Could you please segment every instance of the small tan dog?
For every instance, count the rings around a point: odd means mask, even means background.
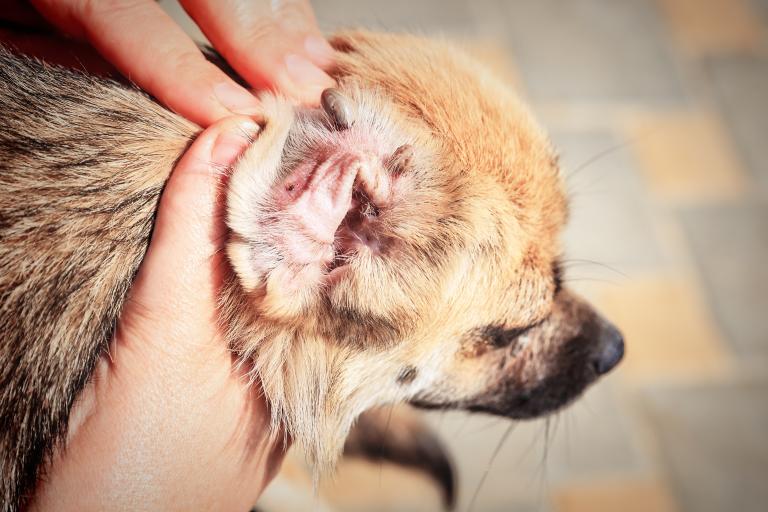
[[[231,274],[221,295],[222,321],[232,347],[250,362],[271,406],[274,427],[283,426],[320,471],[332,467],[357,416],[375,405],[405,401],[427,408],[458,408],[518,418],[532,418],[561,408],[619,362],[624,352],[621,334],[561,284],[558,234],[567,218],[567,205],[556,157],[547,138],[516,95],[478,64],[448,44],[406,36],[352,32],[331,39],[338,53],[337,88],[324,93],[322,109],[296,109],[281,99],[264,94],[265,125],[231,174],[227,198]],[[39,467],[66,431],[69,412],[110,337],[131,280],[145,250],[160,192],[173,164],[197,129],[130,88],[0,53],[0,269],[0,472],[3,476],[0,498],[10,511],[33,484]]]

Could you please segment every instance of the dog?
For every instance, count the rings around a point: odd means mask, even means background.
[[[338,60],[332,74],[339,86],[323,93],[322,108],[298,108],[277,96],[263,93],[263,128],[230,173],[227,194],[229,276],[221,292],[221,321],[232,349],[252,366],[253,378],[261,380],[275,428],[283,428],[305,452],[319,474],[333,467],[355,418],[373,406],[406,401],[423,408],[455,408],[523,419],[545,415],[566,405],[622,359],[625,344],[618,330],[563,284],[558,236],[569,214],[555,149],[518,96],[478,63],[445,41],[351,30],[330,38]],[[161,107],[134,88],[5,53],[0,54],[0,365],[0,498],[6,510],[17,510],[34,485],[39,471],[65,434],[72,405],[107,347],[133,277],[147,247],[162,185],[198,128]]]

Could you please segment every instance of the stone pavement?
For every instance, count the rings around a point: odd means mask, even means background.
[[[572,221],[565,235],[568,283],[595,301],[624,330],[629,348],[621,368],[552,420],[518,424],[490,466],[491,455],[510,424],[493,418],[452,412],[428,415],[453,452],[460,475],[460,510],[465,510],[480,480],[488,473],[473,509],[478,511],[611,512],[768,511],[768,34],[768,0],[318,0],[313,3],[324,29],[355,26],[443,35],[465,41],[519,88],[553,135],[572,194]],[[396,506],[366,496],[406,492],[395,474],[377,472],[358,501],[343,505],[345,510],[434,510],[418,494]]]

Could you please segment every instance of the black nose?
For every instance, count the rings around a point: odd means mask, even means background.
[[[602,375],[608,372],[612,369],[620,362],[624,355],[624,342],[622,334],[613,326],[608,324],[603,327],[597,346],[597,349],[592,361],[593,368],[598,375]]]

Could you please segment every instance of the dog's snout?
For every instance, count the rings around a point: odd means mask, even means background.
[[[623,336],[617,328],[607,323],[603,328],[600,337],[592,362],[593,368],[598,375],[604,375],[611,370],[620,362],[624,355],[624,341]]]

